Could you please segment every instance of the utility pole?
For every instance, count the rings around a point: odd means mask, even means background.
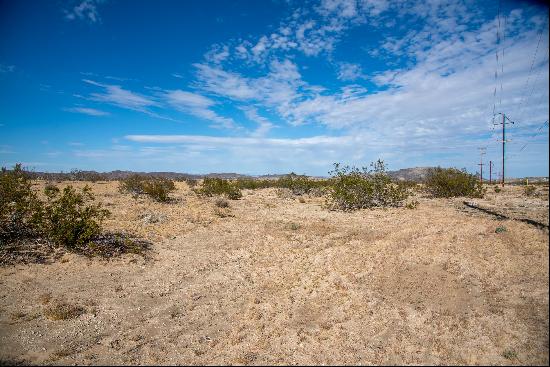
[[[492,170],[493,164],[492,160],[490,160],[489,167],[489,183],[491,186],[492,182]]]
[[[478,149],[480,152],[480,163],[478,164],[480,167],[480,182],[483,186],[483,164],[484,166],[483,159],[483,155],[486,154],[486,148],[484,147],[479,147]]]
[[[507,117],[504,113],[499,113],[497,114],[502,115],[502,122],[498,123],[494,123],[494,125],[498,125],[501,124],[502,126],[502,173],[502,182],[501,180],[502,187],[504,187],[505,179],[505,145],[507,141],[506,139],[505,132],[506,132],[505,125],[509,123],[514,124],[514,122]]]

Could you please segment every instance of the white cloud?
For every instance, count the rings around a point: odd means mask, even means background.
[[[65,10],[65,18],[68,20],[84,20],[93,23],[101,22],[101,18],[97,9],[97,5],[103,3],[105,0],[84,0],[69,10]]]
[[[166,91],[166,98],[169,104],[179,110],[207,120],[209,120],[215,123],[214,127],[219,127],[231,129],[237,128],[237,126],[233,120],[233,119],[221,116],[214,112],[210,108],[215,105],[214,101],[199,94],[179,90]]]
[[[73,107],[71,108],[66,108],[63,110],[70,112],[79,113],[88,115],[93,116],[106,116],[110,114],[107,112],[92,108],[78,107]]]
[[[252,121],[258,124],[258,126],[255,131],[250,135],[253,137],[265,137],[274,126],[268,119],[260,115],[259,114],[257,108],[248,106],[246,107],[241,107],[241,109],[244,113],[247,118]]]
[[[348,137],[315,136],[315,137],[291,139],[280,139],[248,137],[222,137],[191,135],[128,135],[124,137],[131,141],[143,143],[154,143],[171,144],[175,143],[194,144],[211,144],[221,146],[266,146],[289,147],[326,146],[337,146],[352,141],[354,138]]]
[[[337,74],[338,79],[345,81],[353,81],[359,79],[365,78],[366,77],[363,73],[360,65],[351,63],[340,63],[338,67],[338,76]]]
[[[0,73],[10,73],[15,71],[15,66],[13,65],[0,64]]]
[[[92,93],[90,99],[100,102],[105,102],[124,108],[142,111],[146,109],[147,107],[158,106],[157,102],[143,95],[123,89],[120,85],[109,85],[100,83],[87,79],[83,79],[84,82],[96,86],[104,88],[105,92],[103,93]]]

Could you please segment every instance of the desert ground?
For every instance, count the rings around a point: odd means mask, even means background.
[[[463,199],[432,199],[419,195],[417,208],[374,209],[351,212],[329,211],[318,197],[283,195],[275,189],[245,190],[242,200],[230,201],[230,208],[217,208],[214,198],[200,198],[184,183],[178,181],[173,203],[163,204],[117,192],[117,182],[91,183],[97,198],[113,213],[105,224],[106,230],[130,232],[153,243],[145,256],[133,254],[107,260],[66,253],[44,264],[19,264],[0,267],[0,359],[2,363],[51,364],[496,364],[501,365],[548,364],[549,266],[548,230],[513,219],[526,216],[548,224],[548,187],[538,187],[537,197],[523,197],[520,187],[507,187],[497,195],[490,186],[487,198],[475,200],[479,204],[505,211],[511,218],[504,220],[464,206]],[[51,312],[58,304],[75,311],[75,317],[56,319]]]

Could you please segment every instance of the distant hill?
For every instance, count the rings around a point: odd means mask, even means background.
[[[246,178],[265,179],[275,180],[287,174],[281,174],[249,175],[234,173],[220,173],[194,174],[171,172],[139,172],[118,170],[107,172],[86,171],[74,170],[70,172],[63,172],[53,173],[30,171],[32,177],[45,180],[79,180],[90,181],[113,180],[121,180],[131,175],[136,174],[153,177],[162,177],[174,180],[194,180],[206,177],[229,179],[242,179]],[[400,181],[410,181],[421,182],[425,180],[429,171],[432,167],[415,167],[386,172],[392,179]],[[530,183],[548,183],[548,177],[527,177]],[[513,184],[524,184],[526,178],[506,178],[506,182]],[[308,176],[315,179],[322,179],[327,177],[315,176]]]

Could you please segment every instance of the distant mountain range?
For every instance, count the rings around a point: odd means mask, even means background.
[[[46,180],[88,180],[92,181],[109,180],[120,180],[134,174],[155,177],[162,177],[174,180],[188,180],[201,179],[205,177],[211,177],[227,179],[241,179],[246,178],[269,179],[278,179],[286,174],[269,174],[256,176],[234,173],[222,173],[194,174],[171,172],[143,172],[125,171],[117,170],[109,172],[103,172],[74,170],[70,172],[49,173],[47,172],[29,172],[33,177]],[[408,168],[387,172],[392,179],[400,181],[410,181],[421,182],[425,180],[429,171],[432,167],[416,167],[412,168]],[[528,177],[529,182],[548,182],[548,177]],[[525,180],[525,178],[507,178],[506,181],[512,183],[520,182]],[[310,176],[316,178],[324,178],[317,176]]]

